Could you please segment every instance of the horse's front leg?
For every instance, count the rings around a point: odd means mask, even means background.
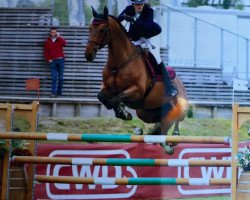
[[[111,92],[103,87],[100,92],[99,91],[97,98],[98,96],[98,99],[106,108],[110,110],[111,109],[113,109],[113,105],[114,106],[111,101],[112,97],[112,96]]]
[[[133,86],[124,91],[119,94],[111,99],[110,103],[112,106],[114,110],[115,114],[117,118],[120,118],[124,120],[130,120],[132,119],[132,115],[128,112],[125,109],[124,101],[133,99],[134,100],[139,97],[138,94],[139,94],[138,89],[136,86]]]

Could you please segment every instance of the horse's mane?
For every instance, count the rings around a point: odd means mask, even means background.
[[[110,17],[117,22],[117,23],[123,31],[127,36],[128,37],[129,37],[128,33],[126,29],[118,19],[117,17],[110,15],[108,16]]]

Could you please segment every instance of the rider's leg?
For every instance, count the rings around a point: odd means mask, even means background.
[[[173,84],[171,79],[170,78],[168,71],[167,72],[166,67],[162,61],[160,55],[160,50],[159,45],[155,45],[155,48],[152,48],[152,45],[148,45],[149,49],[149,50],[154,56],[157,62],[158,66],[161,71],[163,76],[163,80],[165,84],[165,90],[168,95],[173,97],[177,95],[178,92],[176,88]],[[154,44],[156,43],[150,41],[154,38],[151,38],[149,39],[150,43],[154,43]]]
[[[162,62],[159,64],[158,65],[161,71],[163,76],[163,80],[165,84],[165,88],[166,94],[167,94],[173,97],[177,95],[178,92],[176,88],[173,84],[171,79],[170,78],[168,71],[167,72],[166,67],[164,63]]]

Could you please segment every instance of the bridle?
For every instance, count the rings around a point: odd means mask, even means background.
[[[110,28],[110,26],[108,22],[102,19],[95,18],[92,22],[93,25],[103,24],[107,24],[107,28],[105,30],[104,28],[104,33],[108,32],[109,30],[109,39],[105,40],[107,41],[101,42],[97,42],[93,40],[89,40],[87,44],[87,45],[91,44],[95,44],[93,46],[95,47],[96,51],[98,51],[107,45],[108,45],[114,40],[114,36],[112,39]]]
[[[93,44],[93,47],[94,45],[96,51],[98,51],[107,45],[108,45],[117,37],[115,36],[112,37],[110,26],[109,22],[103,19],[98,18],[94,18],[94,20],[92,22],[93,25],[103,24],[107,24],[107,28],[104,30],[105,32],[109,31],[109,39],[101,43],[102,42],[97,42],[93,40],[89,40],[87,44]],[[118,70],[126,65],[133,60],[138,56],[142,54],[141,53],[140,49],[137,48],[137,52],[126,61],[125,62],[120,64],[116,69],[111,68],[113,74],[115,75],[118,71]]]

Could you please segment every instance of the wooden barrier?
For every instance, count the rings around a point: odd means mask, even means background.
[[[79,134],[57,133],[33,133],[17,132],[19,133],[11,132],[4,132],[0,134],[0,139],[12,139],[33,140],[37,140],[60,141],[71,141],[94,142],[125,142],[142,143],[196,143],[219,144],[229,144],[230,142],[229,137],[215,137],[193,136],[165,136],[153,135],[155,136],[147,135],[143,135],[137,136],[139,135],[123,134],[118,135],[112,134]]]
[[[11,131],[13,118],[15,116],[20,116],[26,119],[29,123],[31,127],[30,126],[30,131],[35,132],[37,129],[37,115],[39,107],[39,102],[35,101],[31,104],[5,104],[1,103],[0,106],[0,118],[4,120],[6,120],[6,131]],[[9,170],[10,152],[6,150],[4,157],[3,170],[2,185],[1,200],[6,200],[6,199],[8,195]],[[32,163],[28,169],[28,177],[27,190],[26,195],[27,193],[27,199],[32,200],[33,192],[32,194],[33,186],[33,178],[34,170],[33,165]],[[32,154],[33,155],[34,155],[35,149],[35,141],[31,141],[29,149]],[[6,139],[7,148],[10,149],[10,141]],[[18,198],[21,199],[20,195]],[[17,194],[19,193],[14,192]],[[15,196],[12,197],[15,198]]]
[[[237,185],[237,192],[236,199],[238,200],[249,199],[250,195],[250,172],[243,172],[240,177],[239,180],[238,184]]]
[[[78,177],[60,176],[55,177],[51,176],[40,175],[36,176],[35,175],[35,180],[42,183],[44,182],[49,183],[61,183],[82,184],[91,184],[112,185],[227,185],[231,184],[231,179],[221,178],[223,179],[218,179],[210,178],[212,179],[196,178],[189,178],[191,179],[183,178],[82,178]]]
[[[227,167],[231,166],[231,161],[227,160],[206,160],[172,159],[134,159],[112,158],[105,159],[97,158],[74,158],[48,157],[44,157],[22,156],[15,156],[14,158],[13,156],[13,161],[18,163],[22,163],[45,164],[57,164],[80,165],[100,165],[123,166],[171,166],[175,167],[177,166],[181,166],[185,167],[190,166],[196,167],[197,166],[227,166]]]
[[[238,178],[237,169],[237,158],[236,156],[238,152],[238,137],[238,131],[241,127],[246,121],[250,120],[250,107],[241,107],[237,104],[234,104],[232,109],[233,113],[232,120],[232,136],[233,140],[232,145],[232,155],[231,153],[232,160],[232,164],[231,168],[232,172],[232,181],[231,188],[232,192],[231,196],[233,200],[238,199],[250,199],[250,191],[249,193],[243,192],[239,189],[239,191],[238,192],[237,185]],[[250,177],[249,180],[250,182]]]

